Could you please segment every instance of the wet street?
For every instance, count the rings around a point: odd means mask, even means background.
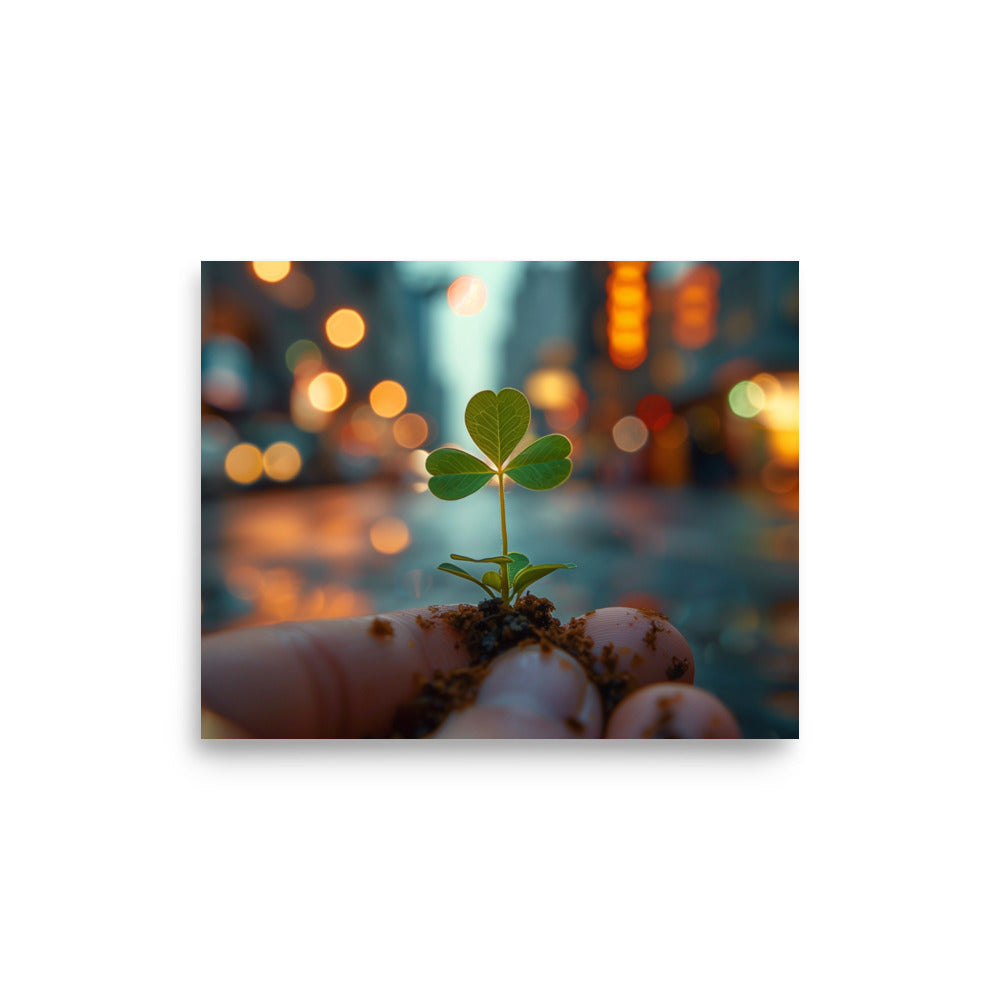
[[[680,628],[694,651],[697,684],[720,697],[736,715],[746,737],[781,738],[798,737],[798,521],[795,509],[782,509],[768,493],[646,486],[621,488],[574,481],[545,496],[514,486],[507,491],[509,549],[526,553],[533,563],[576,562],[577,569],[557,571],[530,589],[552,600],[562,622],[597,607],[622,605],[658,609]],[[202,632],[238,625],[371,614],[437,603],[476,602],[485,595],[473,585],[434,569],[454,552],[482,558],[500,552],[499,501],[495,485],[460,501],[446,502],[407,488],[370,484],[261,492],[203,503]]]

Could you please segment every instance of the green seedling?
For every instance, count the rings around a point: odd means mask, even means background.
[[[486,570],[479,578],[451,563],[441,563],[437,569],[470,581],[483,589],[491,598],[499,596],[508,607],[519,598],[528,586],[558,569],[575,568],[575,564],[554,564],[532,565],[525,554],[509,551],[505,507],[504,478],[508,477],[520,485],[535,491],[552,489],[567,480],[572,470],[570,441],[562,434],[549,434],[533,442],[508,462],[509,457],[525,436],[530,422],[531,408],[527,398],[517,389],[504,388],[498,394],[484,389],[470,399],[465,412],[465,424],[473,441],[492,464],[488,465],[477,457],[459,449],[439,448],[427,457],[425,465],[429,475],[429,490],[439,499],[456,500],[471,495],[487,484],[494,476],[498,477],[502,554],[478,559],[453,553],[451,559],[474,564],[495,564],[498,568]]]

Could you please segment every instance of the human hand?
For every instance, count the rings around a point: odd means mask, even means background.
[[[222,632],[202,640],[203,736],[217,738],[353,738],[390,736],[396,710],[416,694],[418,678],[429,679],[436,669],[446,673],[468,663],[468,655],[450,627],[424,628],[430,608],[415,608],[377,616],[279,624]],[[637,688],[615,707],[605,725],[600,695],[578,662],[566,652],[533,644],[510,649],[496,657],[472,704],[452,712],[431,736],[435,738],[740,738],[740,730],[731,713],[716,697],[693,686],[694,666],[689,644],[672,624],[655,635],[655,645],[646,640],[653,617],[634,608],[601,608],[585,617],[584,629],[598,651],[611,642],[621,661],[637,678]],[[375,617],[390,622],[391,629],[372,629]],[[439,613],[458,606],[439,606]]]

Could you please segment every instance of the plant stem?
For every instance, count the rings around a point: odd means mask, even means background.
[[[504,479],[503,471],[498,471],[498,477],[502,539],[502,555],[506,556],[508,552],[508,544],[505,514]],[[509,587],[508,564],[501,564],[502,595],[505,604],[509,604]]]

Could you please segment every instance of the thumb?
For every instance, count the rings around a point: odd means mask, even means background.
[[[435,738],[598,738],[602,734],[603,716],[600,697],[577,661],[560,648],[526,645],[507,651],[496,658],[472,705],[452,713],[434,734]]]

